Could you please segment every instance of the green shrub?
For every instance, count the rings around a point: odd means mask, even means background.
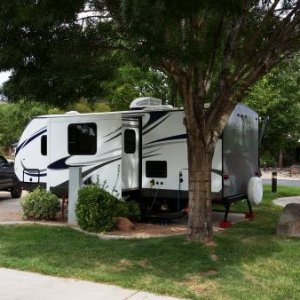
[[[134,201],[129,201],[127,202],[128,212],[128,218],[132,220],[140,220],[141,218],[141,211],[140,204],[138,202]]]
[[[126,217],[132,220],[140,220],[141,216],[140,205],[135,201],[126,201],[123,199],[121,199],[117,201],[116,205],[116,209],[115,213],[116,217]]]
[[[99,187],[99,184],[91,184],[80,189],[78,195],[78,201],[76,207],[76,214],[78,225],[84,230],[95,232],[101,232],[110,231],[114,225],[114,217],[127,217],[134,220],[140,219],[140,208],[138,202],[127,202],[122,199],[118,199],[105,190],[103,187]]]
[[[263,153],[260,158],[260,164],[262,168],[271,167],[276,167],[276,162],[275,158],[268,153]]]
[[[76,215],[78,224],[82,229],[93,232],[99,232],[108,231],[112,229],[114,224],[114,220],[115,214],[116,204],[118,200],[104,189],[99,187],[99,185],[95,184],[91,184],[80,189],[78,193],[78,201],[76,207]]]
[[[128,205],[126,201],[122,199],[121,199],[117,201],[115,205],[115,216],[118,217],[128,217],[129,215]]]
[[[23,213],[25,217],[31,219],[31,218],[39,220],[53,220],[60,209],[60,204],[58,199],[53,193],[44,190],[39,187],[32,192],[25,196],[21,203],[22,209],[23,209]]]

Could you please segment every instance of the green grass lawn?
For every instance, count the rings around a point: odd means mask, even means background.
[[[263,204],[254,208],[257,218],[253,221],[243,222],[236,224],[224,232],[215,234],[216,246],[206,246],[186,241],[185,237],[157,238],[138,240],[101,240],[95,237],[89,236],[68,228],[31,225],[17,226],[0,226],[0,266],[37,272],[52,275],[77,278],[100,282],[110,283],[125,287],[186,298],[199,299],[300,299],[300,239],[276,237],[275,232],[276,225],[281,209],[271,204],[272,199],[285,196],[300,195],[300,188],[278,188],[278,194],[271,194],[270,187],[266,187]],[[238,211],[247,211],[246,203],[240,203],[232,209]]]

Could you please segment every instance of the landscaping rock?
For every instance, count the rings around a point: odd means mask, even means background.
[[[279,219],[277,226],[277,235],[285,236],[290,237],[300,237],[300,204],[293,203],[289,203],[291,204],[286,205]]]
[[[130,231],[134,229],[135,229],[135,227],[133,223],[127,218],[123,217],[117,217],[115,222],[115,226],[117,230],[124,231]]]

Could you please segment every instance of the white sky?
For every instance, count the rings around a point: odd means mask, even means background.
[[[11,73],[12,72],[6,71],[8,72],[0,72],[0,86],[6,81],[8,80]]]

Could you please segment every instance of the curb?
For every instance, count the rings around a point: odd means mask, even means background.
[[[300,196],[294,196],[292,197],[284,197],[278,198],[273,200],[272,203],[277,206],[284,207],[288,204],[293,203],[300,204]]]

